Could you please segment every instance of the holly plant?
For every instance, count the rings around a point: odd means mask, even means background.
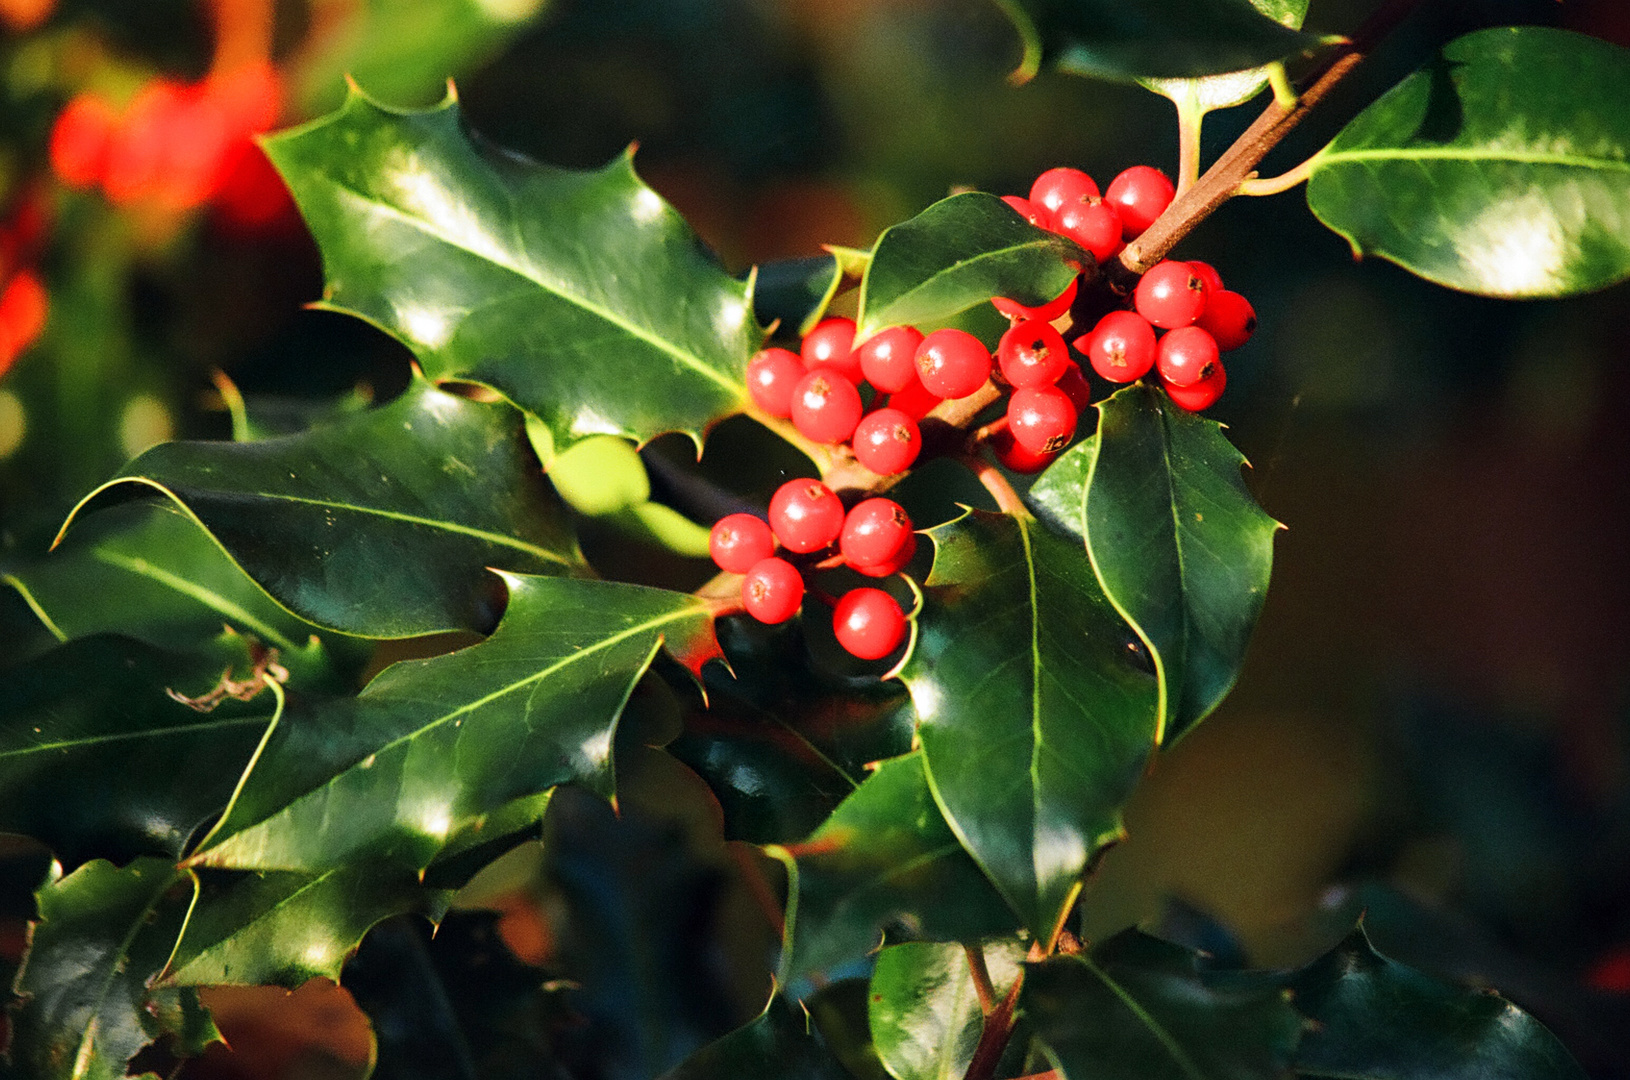
[[[1575,295],[1630,277],[1630,115],[1611,94],[1630,85],[1630,53],[1601,41],[1544,27],[1489,27],[1453,40],[1358,112],[1309,160],[1281,177],[1258,177],[1258,163],[1306,116],[1323,112],[1413,5],[1395,0],[1344,37],[1303,31],[1304,0],[999,0],[1024,49],[1017,82],[1044,67],[1143,84],[1178,105],[1179,174],[1138,165],[1110,179],[1059,162],[1020,192],[959,191],[880,233],[873,245],[729,273],[637,172],[634,151],[586,172],[528,160],[473,132],[454,92],[432,109],[394,108],[353,86],[340,108],[262,142],[322,252],[325,309],[362,319],[412,351],[407,390],[384,404],[338,409],[278,434],[234,396],[234,438],[156,444],[82,497],[51,548],[8,556],[4,577],[59,643],[0,675],[0,826],[50,850],[9,1015],[9,1074],[27,1078],[159,1076],[218,1038],[200,988],[336,980],[369,1001],[364,938],[392,916],[441,923],[478,878],[597,800],[615,809],[628,775],[657,767],[706,788],[712,834],[728,842],[777,947],[752,959],[768,992],[746,1026],[657,1064],[671,1078],[961,1078],[1580,1077],[1579,1067],[1546,1028],[1494,992],[1437,981],[1379,954],[1358,925],[1329,953],[1294,971],[1246,969],[1139,930],[1083,940],[1082,885],[1125,831],[1121,810],[1153,762],[1215,710],[1234,684],[1268,587],[1278,523],[1246,486],[1243,457],[1205,410],[1225,392],[1225,357],[1257,328],[1251,300],[1224,285],[1229,269],[1181,258],[1184,235],[1231,200],[1304,188],[1311,213],[1353,245],[1451,289],[1510,298]],[[1200,128],[1206,113],[1263,99],[1258,118],[1202,172]],[[516,991],[540,1015],[569,1014],[581,986],[524,966]],[[513,1075],[636,1075],[549,1063],[546,1039]],[[652,568],[652,550],[691,578],[688,592]],[[74,167],[98,176],[94,145]]]

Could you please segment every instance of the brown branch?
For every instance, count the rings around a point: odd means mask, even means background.
[[[997,1067],[1010,1039],[1017,1020],[1017,1003],[1024,980],[1023,968],[1002,1001],[986,1016],[980,1038],[965,1075],[965,1080],[993,1080]]]
[[[984,1015],[989,1016],[996,1007],[995,990],[981,945],[965,943],[963,946],[974,986]]]

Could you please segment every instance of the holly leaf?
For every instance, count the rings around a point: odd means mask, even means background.
[[[327,279],[325,306],[362,316],[402,340],[433,379],[462,379],[487,384],[545,422],[559,450],[590,434],[616,434],[644,443],[662,432],[685,431],[701,447],[702,433],[715,422],[746,407],[745,363],[763,336],[754,321],[749,286],[727,275],[674,210],[636,177],[628,153],[599,170],[580,171],[543,166],[471,136],[453,96],[432,110],[397,113],[353,91],[341,110],[265,142],[267,151],[288,184],[322,252]]]
[[[892,325],[939,323],[1001,295],[1026,305],[1039,305],[1059,295],[1082,268],[1092,266],[1092,257],[1068,239],[1032,226],[996,196],[970,191],[941,200],[914,217],[883,231],[874,249],[861,284],[856,340],[862,340]]]
[[[906,937],[935,941],[975,941],[1015,929],[1014,917],[946,824],[929,791],[920,753],[880,762],[874,774],[837,807],[828,820],[801,844],[766,848],[789,868],[789,896],[780,983],[863,956],[877,947],[885,927]]]
[[[1256,96],[1269,83],[1268,68],[1262,67],[1247,70],[1187,79],[1143,79],[1137,80],[1147,88],[1172,100],[1180,112],[1200,116],[1210,111],[1238,106]],[[1263,15],[1291,29],[1301,30],[1310,0],[1250,0],[1251,4]]]
[[[829,252],[818,256],[780,260],[757,265],[753,282],[753,306],[757,322],[767,325],[779,322],[784,330],[801,337],[807,334],[825,314],[845,277],[845,265],[835,254]]]
[[[1160,682],[1163,739],[1178,738],[1216,707],[1234,684],[1264,599],[1271,571],[1273,537],[1282,526],[1262,511],[1240,477],[1244,457],[1224,437],[1221,425],[1174,406],[1162,390],[1142,383],[1124,388],[1098,404],[1100,420],[1096,437],[1075,447],[1040,478],[1030,494],[1085,541],[1098,580],[1113,605],[1149,646]]]
[[[1349,1077],[1355,1080],[1403,1080],[1420,1077],[1528,1080],[1581,1080],[1586,1075],[1559,1040],[1537,1020],[1492,991],[1469,989],[1434,979],[1377,953],[1360,927],[1338,946],[1290,978],[1295,1007],[1312,1021],[1296,1053],[1296,1070],[1304,1075]]]
[[[191,894],[185,878],[168,859],[139,859],[123,870],[103,861],[89,862],[68,876],[48,882],[36,895],[39,914],[15,988],[21,999],[12,1010],[9,1054],[13,1068],[33,1080],[119,1080],[127,1076],[128,1064],[142,1047],[164,1035],[175,1035],[177,1050],[196,1053],[220,1036],[190,988],[149,990],[149,981],[162,969],[185,919]]]
[[[673,1070],[663,1074],[660,1080],[734,1080],[745,1077],[766,1080],[848,1080],[849,1074],[812,1029],[806,1014],[779,995],[772,998],[764,1013],[750,1023],[702,1048]]]
[[[693,596],[627,584],[503,574],[511,596],[502,621],[489,639],[449,655],[391,665],[356,697],[293,709],[271,735],[233,803],[190,860],[191,865],[320,873],[364,859],[419,870],[491,816],[558,784],[576,781],[609,798],[614,795],[611,751],[614,729],[635,684],[663,645],[697,667],[716,652],[709,607]]]
[[[958,945],[910,942],[887,947],[880,953],[870,981],[869,1017],[874,1046],[888,1072],[898,1080],[962,1080],[984,1028],[984,1014],[964,947]],[[1021,971],[1025,947],[1015,938],[980,945],[997,999],[1004,998]]]
[[[227,699],[213,712],[201,713],[173,698],[167,690],[198,697],[211,689],[227,666],[241,679],[254,667],[241,639],[228,638],[192,655],[173,654],[130,639],[100,635],[72,641],[0,677],[0,829],[40,839],[70,868],[96,856],[123,862],[144,854],[178,860],[198,825],[222,808],[275,713],[276,702],[269,691],[246,703]]]
[[[1133,930],[1122,932],[1086,953],[1060,956],[1029,966],[1020,1004],[1050,1058],[1066,1080],[1195,1080],[1274,1080],[1285,1077],[1303,1025],[1283,990],[1267,981],[1210,976],[1200,968],[1200,954]]]
[[[1322,222],[1348,239],[1356,255],[1377,254],[1437,283],[1470,292],[1503,297],[1563,296],[1599,289],[1630,276],[1630,114],[1618,106],[1617,89],[1630,81],[1630,50],[1576,33],[1540,27],[1500,27],[1469,34],[1446,45],[1433,63],[1411,75],[1363,111],[1316,157],[1307,192],[1309,206]]]
[[[64,535],[85,507],[159,491],[205,528],[240,567],[286,608],[317,625],[368,637],[397,638],[453,629],[485,630],[493,623],[499,599],[489,567],[534,574],[579,573],[584,567],[561,510],[526,443],[520,414],[506,405],[474,402],[416,380],[402,397],[381,408],[298,435],[245,443],[183,442],[160,444],[134,460],[123,474],[88,495],[63,524]]]
[[[1123,833],[1119,810],[1140,776],[1157,734],[1157,684],[1139,662],[1136,639],[1106,598],[1081,547],[1030,518],[971,510],[963,517],[929,531],[937,549],[912,652],[901,673],[915,705],[928,780],[951,828],[1028,927],[1039,937],[1049,937],[1094,854]]]

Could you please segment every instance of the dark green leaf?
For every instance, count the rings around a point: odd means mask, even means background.
[[[124,862],[140,854],[180,858],[192,833],[207,817],[223,808],[273,716],[275,701],[269,690],[248,703],[228,700],[213,712],[203,714],[171,698],[167,688],[197,697],[211,689],[228,664],[241,680],[253,667],[241,640],[224,639],[217,647],[181,657],[123,637],[95,636],[70,642],[0,677],[0,829],[31,836],[48,845],[68,867],[98,856]]]
[[[133,461],[124,474],[86,498],[81,507],[157,489],[198,520],[255,580],[290,610],[319,625],[364,636],[394,638],[452,629],[486,629],[494,620],[495,581],[485,567],[540,574],[576,573],[583,566],[558,505],[525,442],[520,415],[507,405],[475,403],[416,381],[402,397],[389,405],[304,434],[247,443],[183,442],[159,445]]]
[[[1163,739],[1174,740],[1212,711],[1234,684],[1265,595],[1271,571],[1273,537],[1281,526],[1261,510],[1240,478],[1245,459],[1223,436],[1221,425],[1174,406],[1161,389],[1139,383],[1099,403],[1100,420],[1096,438],[1080,445],[1048,470],[1032,489],[1032,498],[1076,513],[1071,532],[1084,535],[1097,577],[1114,606],[1150,646],[1161,683]]]
[[[143,1046],[165,1034],[174,1034],[180,1050],[196,1052],[219,1036],[190,988],[149,991],[147,983],[164,965],[186,916],[191,891],[170,860],[142,859],[121,870],[104,861],[91,862],[42,888],[37,895],[40,917],[15,988],[23,999],[13,1012],[10,1054],[14,1067],[31,1080],[119,1080],[126,1076],[128,1062]]]
[[[511,594],[503,621],[489,639],[453,654],[392,665],[357,697],[292,711],[274,732],[234,803],[193,861],[207,866],[320,873],[365,858],[419,870],[494,813],[506,818],[515,802],[572,780],[612,795],[611,741],[623,705],[660,647],[698,664],[714,650],[710,610],[696,597],[638,586],[595,581],[503,575]]]
[[[1157,732],[1157,685],[1140,663],[1136,639],[1104,596],[1082,547],[1026,518],[974,510],[930,532],[937,547],[914,647],[902,674],[913,696],[927,771],[936,799],[957,835],[1034,934],[1049,936],[1095,852],[1122,834],[1119,809],[1140,777]]]
[[[1284,991],[1267,981],[1207,978],[1199,967],[1199,954],[1130,929],[1085,954],[1059,956],[1029,968],[1020,1004],[1065,1080],[1269,1080],[1285,1076],[1302,1026]]]
[[[879,956],[870,982],[870,1024],[875,1048],[891,1075],[900,1080],[962,1080],[984,1028],[984,1015],[965,948],[957,944],[912,943],[886,947]],[[983,945],[984,958],[998,999],[1006,995],[1020,971],[1025,947],[1015,938]]]
[[[761,339],[745,284],[727,275],[677,214],[635,175],[628,154],[598,170],[582,172],[541,165],[471,138],[452,98],[428,112],[392,112],[354,92],[338,112],[268,141],[268,152],[288,183],[324,255],[329,306],[365,317],[403,340],[434,379],[460,378],[488,384],[547,424],[558,450],[589,434],[618,434],[642,443],[665,431],[687,431],[698,444],[710,424],[745,407],[744,364]]]
[[[1561,296],[1598,289],[1630,276],[1630,112],[1622,108],[1621,90],[1630,83],[1630,51],[1583,35],[1541,27],[1504,27],[1474,32],[1447,45],[1434,63],[1408,77],[1353,120],[1318,157],[1307,190],[1308,204],[1321,221],[1350,240],[1356,253],[1381,255],[1432,281],[1469,292],[1508,297]]]
[[[753,306],[757,321],[766,325],[779,322],[783,333],[800,336],[807,334],[824,315],[845,276],[844,265],[833,253],[810,257],[782,260],[758,265],[754,271]]]
[[[946,320],[970,308],[988,303],[992,296],[1006,296],[1028,305],[1040,305],[1061,293],[1081,269],[1092,265],[1092,257],[1071,241],[1032,226],[994,195],[971,191],[939,201],[912,218],[885,231],[878,240],[861,285],[857,341],[895,324],[917,325]]]
[[[1189,79],[1139,79],[1147,88],[1172,100],[1180,111],[1200,115],[1213,110],[1232,107],[1248,101],[1266,86],[1269,78],[1266,67]],[[1251,4],[1265,16],[1292,29],[1301,30],[1310,0],[1250,0]]]
[[[884,762],[804,843],[787,848],[769,848],[788,865],[790,878],[786,944],[782,961],[781,983],[863,956],[878,945],[884,927],[906,936],[933,941],[974,941],[1015,928],[1012,914],[960,845],[933,802],[918,753]]]
[[[1337,948],[1294,975],[1290,982],[1295,1007],[1313,1021],[1296,1054],[1296,1071],[1307,1076],[1373,1080],[1580,1080],[1586,1075],[1559,1040],[1538,1021],[1492,991],[1470,989],[1439,981],[1376,953],[1360,928]]]
[[[661,1080],[738,1080],[749,1077],[759,1080],[848,1080],[848,1073],[810,1028],[808,1017],[801,1009],[777,995],[758,1019],[701,1049],[672,1071],[664,1074]]]

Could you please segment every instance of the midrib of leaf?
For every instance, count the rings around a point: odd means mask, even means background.
[[[131,732],[125,732],[38,744],[27,747],[9,750],[0,750],[0,759],[19,757],[41,752],[77,749],[81,747],[160,737],[177,734],[203,732],[266,723],[266,717],[243,717],[233,719],[204,722]]]
[[[959,270],[976,265],[980,262],[1031,249],[1044,251],[1051,247],[1053,241],[1042,239],[983,252],[951,264],[920,284],[899,294],[887,303],[885,311],[899,306],[906,300],[925,290],[938,279]],[[871,329],[873,311],[869,311],[869,272],[868,281],[863,281],[859,306],[860,310],[867,315],[866,325],[861,328],[862,332]]]
[[[59,628],[21,580],[12,574],[0,575],[0,583],[9,585],[16,590],[33,613],[59,642],[66,643],[70,637]]]
[[[1630,161],[1531,151],[1458,149],[1450,147],[1422,148],[1327,150],[1316,159],[1315,172],[1333,163],[1348,161],[1392,160],[1413,161],[1427,159],[1475,162],[1481,161],[1564,166],[1598,171],[1630,172]]]
[[[301,896],[325,882],[330,877],[348,870],[347,865],[330,869],[311,877],[299,888],[263,911],[234,931],[234,935],[245,931],[287,907]],[[174,949],[168,962],[155,982],[167,977],[184,940],[197,904],[198,895],[195,890],[194,900],[187,912]],[[210,944],[189,959],[183,968],[211,954],[224,945],[230,938]]]
[[[956,1074],[954,1070],[959,1063],[956,1059],[956,1040],[950,1036],[939,1040],[937,1059],[938,1066],[935,1076],[940,1080],[955,1080]],[[973,988],[971,977],[960,977],[957,982],[950,1012],[953,1024],[966,1004]],[[971,948],[980,949],[981,945],[975,944]]]
[[[1173,1036],[1149,1013],[1113,978],[1090,959],[1083,956],[1082,961],[1089,970],[1105,984],[1111,991],[1156,1038],[1182,1072],[1192,1080],[1206,1080],[1204,1073],[1184,1051]]]
[[[287,637],[240,606],[219,594],[180,577],[152,564],[144,559],[130,557],[104,550],[92,551],[92,557],[98,561],[150,579],[193,599],[252,630],[266,640],[284,649],[292,650],[296,646]]]
[[[366,192],[336,182],[339,191],[435,239],[506,270],[546,292],[560,297],[658,349],[737,396],[743,391],[734,382],[713,370],[699,356],[680,348],[585,297],[567,290],[557,281],[547,280],[535,274],[532,267],[518,264],[513,260],[498,257],[497,253],[478,249],[450,235],[428,220],[412,215]]]
[[[1035,862],[1034,844],[1036,827],[1041,817],[1041,804],[1040,756],[1043,739],[1042,733],[1040,631],[1040,616],[1038,606],[1038,589],[1035,570],[1035,561],[1029,530],[1032,519],[1014,515],[1023,547],[1029,594],[1029,610],[1031,626],[1030,648],[1032,664],[1032,747],[1030,767],[1032,813],[1031,828],[1032,858],[1032,873],[1036,878],[1038,900],[1041,889],[1041,882]]]

